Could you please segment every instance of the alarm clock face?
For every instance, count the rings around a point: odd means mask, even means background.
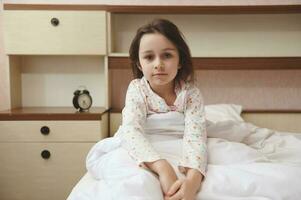
[[[78,104],[81,109],[85,110],[90,108],[92,104],[92,100],[90,96],[88,95],[90,94],[84,94],[86,93],[79,95],[78,100]]]

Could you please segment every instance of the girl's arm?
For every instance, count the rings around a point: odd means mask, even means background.
[[[163,191],[164,195],[166,195],[170,188],[177,180],[178,179],[176,174],[170,163],[164,159],[159,160],[154,162],[149,162],[145,163],[149,169],[150,168],[153,171],[159,176],[159,180]]]
[[[139,166],[149,169],[154,172],[159,176],[160,183],[162,187],[163,192],[166,193],[170,187],[177,179],[176,173],[171,166],[166,160],[161,159],[161,157],[155,150],[151,144],[144,135],[144,125],[146,120],[147,112],[147,104],[145,100],[144,95],[139,85],[140,84],[139,79],[136,79],[131,82],[128,88],[126,96],[126,101],[125,106],[122,112],[122,124],[121,131],[115,136],[121,137],[123,145],[127,150],[131,156],[136,161]]]
[[[207,142],[206,123],[204,109],[203,99],[199,89],[195,87],[191,87],[187,92],[186,103],[186,108],[184,112],[185,116],[185,125],[183,141],[183,156],[179,167],[181,172],[185,174],[188,173],[187,169],[191,168],[197,170],[204,176],[206,171],[207,163],[207,147],[206,140]]]
[[[201,183],[206,170],[207,164],[207,150],[206,139],[207,141],[206,124],[203,100],[200,91],[195,87],[191,87],[187,92],[186,100],[185,105],[186,107],[184,112],[185,116],[185,125],[183,141],[183,154],[181,162],[179,167],[180,171],[186,175],[186,178],[178,180],[171,186],[165,197],[166,200],[177,200],[182,199],[191,200],[195,199],[196,196],[201,187]]]
[[[196,185],[199,189],[203,178],[203,175],[200,173],[201,172],[195,169],[189,168],[187,171],[186,178],[194,182],[195,186]]]
[[[140,88],[140,84],[139,79],[134,79],[129,85],[126,96],[125,106],[122,112],[122,124],[120,129],[121,130],[117,132],[116,136],[121,138],[123,147],[127,150],[132,158],[136,161],[138,165],[145,167],[144,162],[153,162],[157,160],[161,159],[161,157],[155,150],[151,144],[144,135],[144,125],[146,120],[147,112],[147,105],[143,97],[143,94]]]

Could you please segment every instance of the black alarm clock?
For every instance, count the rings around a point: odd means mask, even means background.
[[[89,91],[86,89],[81,90],[79,89],[74,92],[73,102],[73,106],[80,112],[84,112],[89,111],[89,109],[92,105],[92,98]]]

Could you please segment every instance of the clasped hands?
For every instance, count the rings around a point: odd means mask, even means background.
[[[163,191],[164,196],[164,200],[194,200],[201,183],[202,177],[202,176],[197,170],[189,172],[191,170],[195,170],[193,169],[189,169],[184,179],[178,179],[177,175],[172,167],[167,161],[162,159],[151,163],[146,163],[147,167],[148,167],[153,171],[158,174],[161,187]]]

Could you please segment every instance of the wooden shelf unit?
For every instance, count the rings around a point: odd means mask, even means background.
[[[224,70],[230,71],[267,70],[284,72],[290,70],[294,72],[301,69],[301,41],[299,25],[301,18],[301,4],[294,4],[289,1],[283,1],[281,5],[266,1],[253,4],[234,1],[224,1],[220,4],[215,3],[195,5],[150,6],[134,5],[90,5],[4,4],[4,32],[5,49],[9,59],[9,81],[10,107],[5,111],[0,111],[0,195],[3,199],[18,200],[28,199],[35,200],[66,199],[72,188],[85,172],[85,158],[90,148],[98,141],[109,136],[110,114],[108,110],[112,108],[118,118],[124,103],[125,92],[129,82],[132,78],[128,50],[131,39],[140,25],[154,18],[162,17],[174,21],[184,33],[189,44],[197,73],[201,76],[202,70],[209,72]],[[87,85],[92,95],[94,104],[89,113],[77,113],[72,107],[73,92],[79,85]],[[52,155],[48,160],[40,156],[45,149]],[[50,127],[50,134],[44,135],[41,131],[44,126]],[[51,18],[58,18],[60,22],[58,26],[51,25]],[[268,108],[264,110],[247,110],[247,112],[261,112],[272,111]],[[287,109],[282,112],[294,112],[294,110]],[[119,127],[117,122],[114,127]]]

